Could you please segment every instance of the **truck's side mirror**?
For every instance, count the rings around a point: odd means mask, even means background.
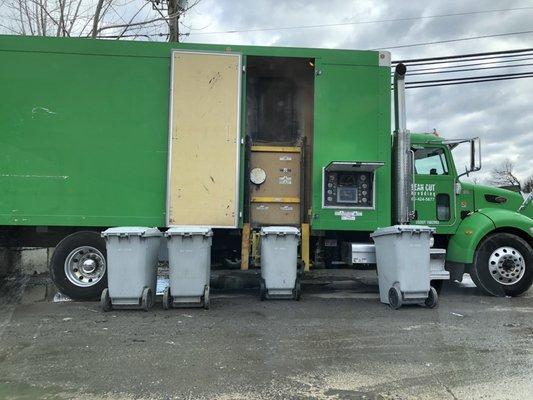
[[[479,137],[471,138],[473,139],[455,141],[455,145],[468,141],[470,144],[470,165],[465,167],[465,172],[464,172],[457,177],[459,177],[464,175],[468,176],[470,172],[480,171],[481,167],[481,143]]]

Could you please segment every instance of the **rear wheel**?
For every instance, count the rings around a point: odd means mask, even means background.
[[[515,235],[507,233],[496,233],[487,237],[479,246],[476,252],[471,270],[471,276],[473,281],[483,293],[495,296],[517,296],[527,291],[531,286],[533,282],[533,250],[529,244],[521,238]]]
[[[53,281],[60,292],[73,299],[78,300],[94,300],[98,299],[103,289],[107,287],[107,275],[106,252],[105,242],[100,236],[99,232],[89,231],[80,231],[65,237],[56,247],[53,254],[50,265],[50,273]]]

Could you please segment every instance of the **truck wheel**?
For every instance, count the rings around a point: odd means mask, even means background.
[[[521,238],[515,235],[507,233],[496,233],[487,237],[479,246],[474,257],[474,262],[471,269],[470,274],[474,282],[483,293],[494,296],[517,296],[527,291],[531,286],[533,282],[533,250],[529,244]]]
[[[53,281],[59,291],[69,297],[76,300],[94,300],[98,299],[103,289],[107,288],[107,280],[106,249],[105,242],[100,236],[99,232],[89,231],[79,231],[64,238],[56,247],[52,256],[50,264],[50,273]]]

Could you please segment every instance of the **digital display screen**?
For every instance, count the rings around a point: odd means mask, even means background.
[[[337,202],[340,203],[356,203],[357,201],[357,188],[353,187],[340,187],[339,185],[337,193]]]

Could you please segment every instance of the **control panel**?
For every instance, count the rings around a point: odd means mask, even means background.
[[[375,169],[382,165],[381,163],[334,162],[324,169],[323,190],[323,206],[326,208],[374,208],[374,191]]]

